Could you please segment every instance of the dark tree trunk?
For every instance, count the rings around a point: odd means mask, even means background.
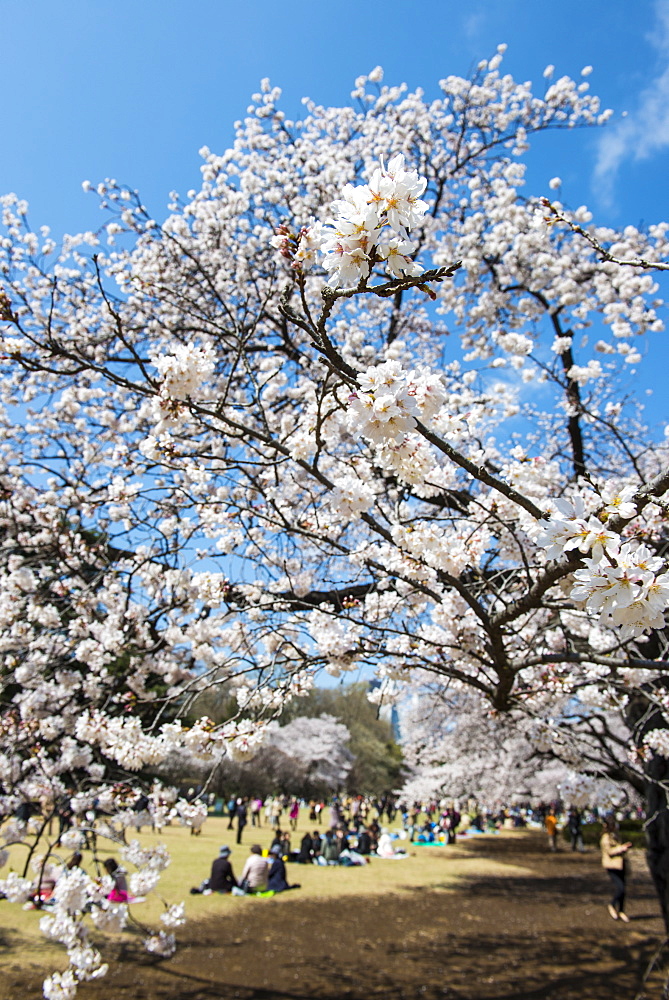
[[[647,820],[646,827],[647,849],[647,862],[656,889],[665,926],[669,935],[669,810],[667,804],[667,789],[669,781],[669,760],[655,755],[646,763],[645,770],[648,778],[646,790],[646,804]]]
[[[643,746],[644,737],[652,730],[669,728],[664,712],[654,703],[653,695],[665,694],[669,688],[669,679],[661,678],[648,684],[631,699],[627,711],[627,722],[631,729],[635,747],[644,754],[645,793],[647,818],[645,826],[647,847],[646,854],[649,870],[654,884],[666,930],[669,936],[669,759],[659,755],[650,753]]]

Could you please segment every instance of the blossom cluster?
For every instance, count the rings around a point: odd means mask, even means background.
[[[599,614],[599,623],[619,629],[621,639],[640,636],[654,629],[663,629],[666,623],[664,615],[669,604],[669,573],[663,571],[665,562],[659,557],[653,555],[646,545],[616,540],[608,544],[600,558],[586,558],[582,569],[577,570],[574,575],[576,581],[570,596],[591,611]]]
[[[558,559],[563,553],[575,550],[584,555],[582,567],[575,571],[570,597],[589,611],[597,615],[601,625],[618,629],[622,639],[633,638],[665,626],[664,612],[669,604],[669,573],[665,572],[664,562],[645,545],[636,541],[624,541],[619,532],[608,529],[606,521],[613,515],[628,519],[636,515],[635,490],[631,485],[619,489],[611,484],[602,490],[599,514],[588,513],[586,502],[593,503],[593,497],[575,496],[572,501],[561,499],[551,501],[556,509],[537,539],[538,544],[546,549],[549,558]]]
[[[323,255],[322,265],[327,273],[330,288],[357,287],[360,282],[368,278],[375,263],[383,263],[392,279],[420,275],[424,269],[411,258],[418,246],[408,239],[408,231],[420,224],[428,208],[428,204],[420,199],[427,186],[426,178],[420,178],[416,170],[405,168],[404,154],[395,154],[388,163],[375,169],[368,183],[356,186],[349,184],[345,185],[342,198],[333,203],[334,218],[325,223],[303,228],[295,238],[283,223],[270,243],[300,271],[315,262],[317,250]]]
[[[263,741],[263,726],[248,719],[230,721],[216,729],[207,717],[200,718],[189,728],[183,727],[180,722],[164,724],[155,737],[143,731],[140,720],[136,717],[111,718],[97,710],[85,710],[77,720],[75,731],[79,739],[101,747],[109,758],[116,761],[130,771],[137,771],[147,765],[161,763],[172,751],[185,747],[197,754],[210,754],[216,750],[235,758],[249,753]]]
[[[437,376],[429,372],[406,371],[398,361],[391,360],[370,368],[356,377],[361,389],[349,396],[350,429],[378,445],[390,440],[400,445],[415,426],[417,419],[429,419],[438,412],[446,396],[443,386]]]
[[[184,345],[179,345],[172,354],[157,355],[152,358],[152,362],[162,378],[160,389],[161,396],[176,400],[185,400],[194,395],[215,370],[216,360],[211,347],[202,348],[191,343]]]

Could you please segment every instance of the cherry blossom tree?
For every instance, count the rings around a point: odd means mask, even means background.
[[[454,690],[425,676],[422,685],[414,678],[415,693],[404,699],[401,722],[403,747],[410,774],[401,792],[405,799],[423,801],[447,795],[465,801],[472,798],[485,807],[498,808],[520,798],[536,802],[550,802],[558,798],[570,805],[603,809],[619,808],[622,802],[640,803],[646,785],[640,764],[629,758],[630,733],[619,711],[605,709],[600,702],[587,704],[583,698],[562,697],[553,689],[548,694],[553,724],[547,725],[544,713],[513,710],[503,713],[491,712],[484,701],[470,691]]]
[[[284,725],[272,720],[266,728],[262,744],[253,757],[235,761],[223,750],[216,760],[183,750],[172,753],[159,768],[160,775],[175,783],[190,780],[218,794],[273,795],[278,792],[306,797],[336,793],[343,788],[353,765],[354,756],[349,748],[350,734],[346,726],[331,715],[323,714],[315,717],[299,716]]]
[[[4,503],[2,808],[7,815],[36,796],[31,776],[54,739],[71,740],[73,760],[57,764],[58,782],[41,783],[42,809],[53,809],[57,795],[114,795],[119,769],[136,776],[182,746],[206,755],[251,753],[286,700],[309,690],[317,673],[377,672],[379,700],[397,697],[416,670],[428,671],[456,692],[473,692],[491,711],[542,720],[544,729],[562,731],[565,703],[603,701],[631,719],[630,751],[643,759],[655,799],[647,830],[661,854],[669,845],[662,762],[668,754],[665,686],[667,443],[648,431],[620,388],[662,326],[658,273],[647,266],[667,259],[667,224],[617,231],[593,224],[589,211],[525,193],[523,156],[534,133],[603,124],[608,116],[583,81],[548,76],[543,95],[501,73],[503,46],[468,79],[446,76],[435,99],[384,84],[380,68],[357,80],[351,108],[324,108],[306,100],[303,120],[289,120],[280,107],[280,91],[264,81],[230,149],[219,155],[203,149],[202,188],[172,200],[169,217],[159,225],[133,190],[110,179],[94,188],[108,220],[100,231],[67,238],[59,248],[46,230],[31,230],[23,201],[6,196],[1,249]],[[239,713],[222,724],[181,724],[198,698],[220,687],[235,695]],[[34,556],[26,556],[28,522],[37,524]],[[88,958],[69,976],[86,978]]]

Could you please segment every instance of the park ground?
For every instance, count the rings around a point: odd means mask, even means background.
[[[159,961],[143,952],[139,928],[119,936],[104,948],[112,964],[106,979],[81,986],[78,1000],[367,1000],[563,1000],[660,999],[662,978],[655,973],[641,990],[641,979],[663,938],[658,908],[642,854],[634,852],[627,925],[612,921],[605,908],[610,889],[597,852],[548,854],[540,832],[511,832],[460,840],[455,846],[415,848],[412,856],[402,861],[375,860],[363,870],[289,865],[289,880],[301,882],[302,888],[270,899],[189,896],[189,888],[204,878],[220,844],[229,843],[234,849],[232,860],[238,872],[254,839],[267,847],[270,831],[246,828],[243,847],[237,847],[224,819],[209,819],[200,838],[189,837],[183,828],[169,827],[162,834],[175,859],[163,878],[162,891],[170,902],[185,900],[189,922],[178,931],[179,949],[172,959]],[[64,967],[63,955],[38,934],[38,915],[2,901],[0,905],[0,1000],[38,1000],[45,971]],[[162,905],[157,899],[132,907],[138,920],[154,923]],[[139,839],[151,843],[159,838],[145,832]]]

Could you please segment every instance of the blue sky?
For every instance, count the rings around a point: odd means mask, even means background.
[[[101,218],[95,199],[82,193],[81,182],[111,176],[138,189],[154,218],[162,218],[170,189],[184,192],[199,185],[199,149],[203,144],[221,152],[232,140],[233,122],[242,116],[262,76],[283,88],[285,112],[298,117],[302,95],[327,104],[347,103],[356,76],[382,64],[386,82],[422,86],[428,96],[437,93],[437,80],[451,73],[466,74],[479,59],[493,54],[499,42],[508,43],[504,69],[543,90],[543,67],[554,63],[557,75],[578,75],[583,66],[592,64],[591,87],[616,114],[608,128],[537,137],[531,155],[530,192],[549,193],[547,180],[558,174],[563,180],[561,198],[572,206],[589,203],[598,222],[620,225],[657,221],[668,216],[669,134],[669,0],[382,0],[323,2],[319,0],[260,0],[242,4],[228,0],[114,0],[114,4],[90,0],[2,0],[1,121],[0,193],[15,191],[30,202],[31,225],[51,224],[56,235],[97,227]]]
[[[437,80],[450,73],[465,74],[478,59],[492,55],[499,41],[509,45],[504,68],[541,88],[543,67],[552,62],[558,74],[577,75],[585,64],[594,66],[590,86],[617,115],[608,130],[540,138],[533,154],[532,187],[544,186],[555,173],[564,178],[563,198],[574,204],[589,202],[603,222],[654,221],[668,214],[666,180],[669,163],[669,0],[466,0],[372,0],[332,4],[311,0],[256,1],[244,4],[222,0],[132,0],[116,0],[112,5],[92,0],[3,0],[3,19],[0,191],[14,191],[30,201],[32,224],[50,223],[57,232],[89,228],[98,221],[96,204],[81,193],[80,182],[112,176],[137,188],[157,218],[172,188],[184,192],[199,183],[199,147],[221,150],[231,141],[233,121],[243,116],[250,96],[265,75],[283,89],[288,113],[298,115],[302,95],[330,104],[347,102],[354,78],[381,63],[388,83],[404,82],[435,93]]]

